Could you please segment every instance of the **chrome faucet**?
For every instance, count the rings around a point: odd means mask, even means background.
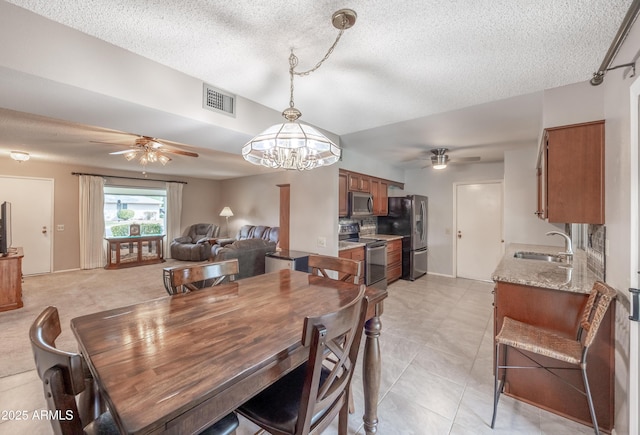
[[[572,263],[574,253],[572,249],[572,242],[570,237],[566,233],[558,231],[551,231],[546,233],[547,236],[552,235],[558,235],[562,236],[565,240],[565,252],[561,252],[558,254],[566,258],[567,263]]]

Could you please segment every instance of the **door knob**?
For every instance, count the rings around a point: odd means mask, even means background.
[[[462,234],[461,231],[459,231],[457,232],[457,236],[460,240],[462,238]]]
[[[42,228],[42,233],[45,234],[47,233],[47,228],[48,227],[44,226]]]

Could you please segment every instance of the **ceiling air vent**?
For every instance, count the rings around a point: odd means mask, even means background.
[[[221,112],[230,115],[235,116],[235,95],[226,94],[208,84],[204,83],[203,90],[203,108],[217,112]]]

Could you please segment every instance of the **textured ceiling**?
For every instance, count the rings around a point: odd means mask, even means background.
[[[406,138],[398,123],[440,118],[444,112],[460,115],[466,108],[535,93],[550,88],[588,80],[600,64],[632,0],[406,0],[399,3],[379,0],[342,2],[317,0],[288,1],[244,0],[225,2],[210,0],[109,0],[66,0],[58,3],[47,0],[9,0],[9,2],[231,92],[280,111],[289,105],[288,56],[292,47],[299,59],[299,71],[311,68],[322,58],[338,33],[329,20],[333,12],[341,8],[353,8],[358,14],[357,24],[346,32],[331,57],[318,71],[295,80],[295,104],[303,113],[302,120],[344,137],[347,145],[356,149],[366,145],[383,152],[389,143],[428,147],[448,136],[454,146],[470,140],[448,131],[441,137],[422,138],[424,131]],[[528,117],[540,107],[540,99],[525,96],[516,112]],[[527,138],[506,136],[487,139],[494,144],[531,140],[537,126],[529,122]],[[371,144],[371,136],[381,136],[381,126],[389,126],[390,142]],[[412,153],[397,151],[398,163]],[[514,111],[511,103],[505,104],[505,110]]]

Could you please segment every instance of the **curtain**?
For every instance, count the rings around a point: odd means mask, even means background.
[[[165,258],[171,258],[170,253],[170,244],[173,239],[181,236],[181,224],[182,202],[182,197],[183,183],[167,182],[166,185],[166,228]]]
[[[97,176],[79,175],[80,217],[80,269],[91,269],[105,266],[104,233],[105,226],[104,217],[104,184],[105,180],[101,177]]]

